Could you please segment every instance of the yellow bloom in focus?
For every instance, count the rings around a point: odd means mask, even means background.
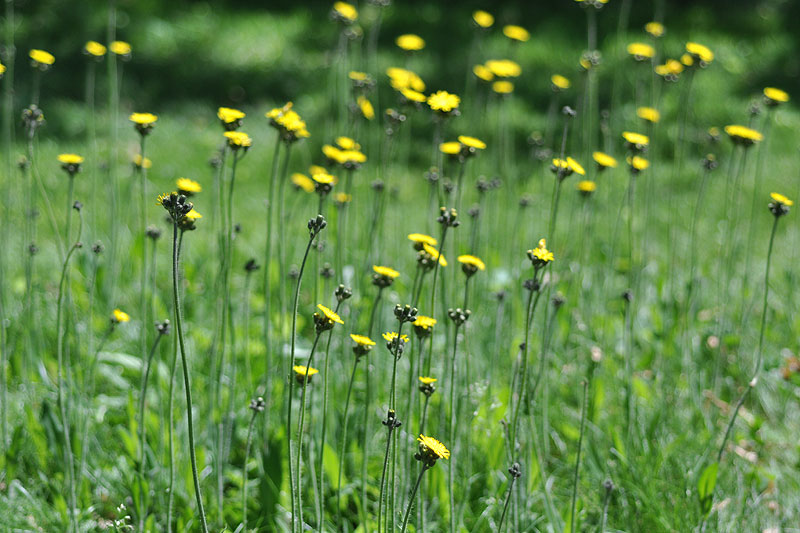
[[[351,339],[359,346],[375,346],[376,343],[368,337],[366,336],[354,334],[350,334]]]
[[[768,102],[767,101],[768,105],[775,105],[788,102],[790,98],[788,93],[780,89],[771,87],[768,87],[763,90],[763,93]]]
[[[321,304],[318,304],[317,307],[324,315],[328,320],[335,323],[344,324],[342,320],[339,315],[329,308]]]
[[[470,148],[479,149],[486,149],[486,144],[482,141],[474,137],[466,136],[462,135],[458,137],[458,141],[462,144]]]
[[[157,116],[151,113],[134,113],[129,116],[129,120],[135,124],[141,126],[151,126],[158,120]]]
[[[438,381],[437,378],[419,376],[418,379],[420,383],[427,385],[434,383]]]
[[[399,272],[389,267],[373,265],[373,271],[378,275],[392,279],[396,279],[400,274]]]
[[[411,324],[415,327],[427,329],[431,328],[437,324],[437,320],[431,317],[420,315],[418,315],[416,320]]]
[[[228,141],[228,145],[235,150],[241,148],[249,148],[252,144],[252,140],[249,135],[243,132],[235,131],[226,131],[224,135]]]
[[[497,81],[493,83],[492,88],[495,93],[500,94],[509,94],[513,92],[514,86],[512,82],[503,80],[504,81]]]
[[[484,271],[486,267],[484,262],[479,258],[473,255],[466,254],[468,255],[461,255],[457,257],[458,262],[465,265],[473,266],[479,270]]]
[[[353,5],[342,1],[336,1],[333,6],[333,13],[334,17],[348,24],[354,22],[358,17],[358,11]]]
[[[489,82],[494,79],[494,75],[490,69],[484,65],[480,64],[473,67],[473,72],[475,76],[484,81]]]
[[[658,38],[664,35],[665,31],[664,25],[659,22],[653,21],[647,23],[644,28],[647,33],[654,37]]]
[[[310,382],[310,378],[315,375],[319,373],[319,371],[312,367],[308,367],[301,365],[294,365],[293,369],[296,378],[300,384],[304,384],[306,381]]]
[[[561,75],[555,74],[551,77],[551,82],[554,88],[558,90],[564,90],[568,89],[571,85],[570,81],[565,77]]]
[[[363,95],[359,95],[357,99],[357,104],[363,116],[368,120],[372,120],[375,115],[374,108],[370,101]]]
[[[420,442],[421,453],[426,454],[432,454],[431,458],[434,463],[436,459],[450,459],[450,452],[441,442],[434,438],[422,435],[420,435],[417,440]]]
[[[782,204],[786,206],[792,206],[794,202],[782,194],[774,192],[770,194],[771,199],[776,202]]]
[[[408,51],[417,51],[422,50],[425,46],[425,42],[422,38],[417,35],[413,34],[404,34],[397,37],[396,42],[397,46],[402,49]]]
[[[177,179],[176,184],[179,192],[187,196],[188,196],[202,192],[202,188],[200,184],[193,180],[183,177]]]
[[[398,338],[398,332],[387,332],[382,334],[382,337],[389,343],[393,342]],[[399,339],[404,343],[407,343],[409,339],[407,335],[403,334],[399,335]]]
[[[503,34],[510,39],[515,41],[522,42],[527,42],[530,38],[530,33],[524,28],[520,26],[516,25],[506,25],[503,29]]]
[[[588,195],[596,191],[597,186],[594,181],[586,180],[578,181],[577,188],[578,191],[583,194]]]
[[[472,18],[475,23],[481,28],[485,29],[491,27],[494,23],[494,16],[487,12],[482,10],[478,10],[473,13]]]
[[[647,169],[650,164],[648,160],[640,156],[627,156],[626,160],[628,164],[633,170],[637,171],[642,171]]]
[[[291,182],[296,188],[304,190],[306,192],[310,193],[315,191],[315,187],[312,180],[306,176],[300,173],[293,173],[290,178]]]
[[[117,55],[124,56],[130,55],[132,51],[131,45],[129,43],[122,41],[113,41],[109,46],[109,50],[113,53]]]
[[[100,57],[104,56],[107,50],[105,46],[98,42],[94,41],[88,41],[84,47],[84,51],[89,55],[95,57]]]
[[[237,109],[225,107],[218,107],[217,118],[225,124],[232,124],[243,119],[246,115],[245,113]]]
[[[428,235],[417,233],[412,233],[408,235],[408,239],[415,243],[420,245],[424,244],[428,244],[430,246],[436,246],[438,243],[437,239]]]
[[[595,151],[592,155],[594,161],[598,164],[601,169],[606,168],[616,168],[618,163],[616,159],[611,156],[599,151]]]
[[[67,165],[78,165],[84,162],[84,157],[79,155],[75,154],[64,153],[66,154],[59,154],[56,159],[61,163]]]
[[[34,62],[34,66],[42,65],[47,66],[54,64],[55,58],[53,55],[46,51],[38,49],[31,49],[29,52],[30,59]]]
[[[649,142],[649,137],[645,135],[633,132],[626,131],[622,133],[622,136],[627,143],[632,147],[638,150],[648,146]]]
[[[443,254],[440,254],[438,250],[429,244],[422,242],[424,252],[431,256],[434,261],[438,260],[440,266],[445,267],[447,266],[447,262]]]
[[[461,150],[461,145],[459,142],[452,141],[448,142],[440,143],[439,148],[440,152],[447,155],[456,155],[460,154]]]
[[[112,313],[112,317],[111,318],[112,322],[117,323],[122,323],[130,321],[130,316],[122,310],[118,309],[114,309]]]
[[[725,132],[735,144],[740,144],[745,146],[749,146],[764,139],[763,135],[759,132],[753,129],[740,125],[727,125],[724,129]]]
[[[527,255],[532,262],[535,268],[540,268],[544,266],[548,263],[554,261],[554,254],[546,248],[546,239],[541,238],[538,243],[538,247],[527,251]]]
[[[642,119],[652,123],[658,123],[660,119],[660,112],[654,108],[648,107],[639,107],[637,110],[637,116]]]
[[[632,56],[638,61],[654,57],[655,53],[655,49],[651,45],[639,42],[630,43],[627,47],[627,52]]]
[[[512,60],[506,59],[493,59],[486,61],[485,65],[491,72],[493,74],[499,78],[520,77],[522,70],[519,64]]]
[[[701,44],[694,42],[687,42],[685,48],[687,53],[689,54],[694,58],[696,58],[705,63],[710,63],[714,60],[714,55],[712,51],[707,47]]]
[[[442,113],[449,113],[458,108],[460,103],[460,99],[457,95],[449,93],[446,91],[441,90],[429,96],[427,100],[428,104],[432,110]]]

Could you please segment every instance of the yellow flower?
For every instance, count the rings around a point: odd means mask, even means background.
[[[552,161],[553,166],[556,170],[560,169],[564,169],[568,172],[567,175],[568,175],[574,172],[580,175],[585,175],[585,170],[577,161],[570,157],[567,157],[567,159],[563,160],[559,158],[554,158]]]
[[[304,384],[304,382],[311,382],[311,377],[319,373],[319,371],[312,367],[308,367],[301,365],[294,365],[293,369],[296,378],[300,384]]]
[[[363,95],[359,95],[357,99],[357,103],[360,109],[363,116],[368,120],[372,120],[375,115],[374,108],[370,101]]]
[[[551,82],[554,88],[558,90],[565,90],[569,88],[571,84],[569,80],[565,77],[561,75],[555,74],[551,77]]]
[[[57,155],[57,160],[61,163],[65,165],[78,165],[84,162],[84,157],[76,154],[65,153]]]
[[[386,343],[391,343],[399,337],[397,332],[387,332],[382,334],[382,337],[388,342]],[[404,343],[407,343],[409,339],[407,335],[403,334],[398,338]]]
[[[291,110],[293,106],[293,102],[287,102],[285,105],[279,108],[272,108],[269,112],[265,113],[266,118],[276,119],[286,114]]]
[[[592,155],[594,161],[598,164],[601,169],[606,168],[617,168],[617,163],[616,159],[602,152],[596,151]]]
[[[0,63],[0,79],[4,73],[5,73],[7,69],[6,66]]]
[[[452,141],[448,142],[440,143],[439,148],[440,152],[447,155],[456,155],[460,154],[461,150],[461,145],[459,142]]]
[[[667,59],[664,65],[658,65],[655,67],[655,71],[658,75],[663,76],[678,76],[684,69],[684,65],[680,61],[673,59]]]
[[[467,255],[461,255],[457,257],[458,262],[464,265],[468,265],[477,268],[478,270],[485,271],[485,265],[483,261],[479,258],[473,255]]]
[[[773,193],[769,194],[773,201],[786,206],[792,206],[794,202],[782,194],[773,192]]]
[[[105,46],[98,42],[94,41],[89,41],[85,44],[84,51],[89,55],[95,57],[100,57],[104,56],[107,50]]]
[[[340,136],[335,139],[336,146],[343,150],[360,150],[361,146],[356,141],[351,138],[344,136]]]
[[[293,173],[290,179],[293,185],[299,189],[301,189],[309,193],[314,192],[315,188],[313,181],[306,176],[300,173]]]
[[[437,322],[437,320],[431,317],[424,316],[422,315],[418,315],[416,320],[411,324],[415,327],[421,328],[426,330],[433,327]]]
[[[701,44],[694,42],[687,42],[685,48],[687,53],[691,55],[694,58],[696,58],[705,63],[709,63],[713,61],[714,55],[712,51],[707,47]]]
[[[417,233],[412,233],[408,235],[408,239],[415,243],[415,245],[421,245],[426,243],[430,246],[436,246],[438,243],[437,239],[428,235]]]
[[[33,62],[35,67],[36,66],[40,65],[49,66],[55,63],[55,57],[51,54],[43,50],[37,49],[31,49],[29,52],[29,57]]]
[[[554,254],[546,248],[546,240],[542,237],[538,243],[537,247],[528,251],[527,253],[535,268],[540,268],[544,266],[548,263],[554,261]]]
[[[352,195],[347,193],[339,192],[334,195],[334,202],[341,205],[346,204],[352,201]]]
[[[440,266],[445,267],[447,266],[447,262],[443,254],[440,254],[438,250],[432,246],[424,242],[422,243],[423,249],[434,261],[438,260]]]
[[[660,112],[654,108],[648,107],[639,107],[637,110],[637,116],[642,119],[649,122],[654,123],[658,123],[660,119]]]
[[[151,113],[134,113],[129,116],[129,120],[136,125],[141,126],[151,126],[158,120],[157,116]]]
[[[373,265],[373,271],[380,276],[386,277],[392,279],[396,279],[400,274],[399,272],[389,267]]]
[[[421,383],[427,385],[432,384],[438,381],[437,378],[419,376],[418,379]]]
[[[112,317],[111,318],[112,322],[117,323],[122,323],[130,321],[130,316],[122,310],[118,309],[114,309],[112,313]]]
[[[194,221],[202,218],[202,214],[201,214],[194,209],[191,209],[191,210],[183,216],[190,221]]]
[[[473,13],[472,18],[475,23],[481,28],[488,28],[492,26],[494,22],[494,16],[487,12],[482,10],[478,10]]]
[[[355,21],[358,16],[358,11],[353,5],[342,1],[336,1],[333,6],[333,15],[341,21],[349,24]]]
[[[404,88],[400,90],[401,95],[407,100],[418,103],[423,103],[427,101],[427,97],[422,93],[409,88]]]
[[[243,132],[235,131],[227,131],[223,134],[228,141],[228,146],[236,150],[240,148],[249,148],[252,144],[252,140],[249,135]]]
[[[421,78],[415,73],[407,69],[396,67],[391,67],[387,69],[386,73],[389,77],[391,86],[396,90],[401,91],[402,89],[409,88],[419,92],[425,91],[425,84]]]
[[[438,459],[450,459],[450,452],[441,442],[434,438],[422,435],[420,435],[417,440],[420,442],[420,449],[423,454],[431,454],[432,463],[433,462]]]
[[[528,31],[520,26],[516,25],[506,25],[503,29],[503,34],[510,39],[521,42],[525,42],[530,39],[530,35]]]
[[[324,172],[321,172],[312,174],[312,179],[316,182],[322,184],[335,184],[335,180],[334,176]]]
[[[225,107],[218,107],[217,117],[225,124],[232,124],[237,122],[244,118],[247,115],[245,113],[237,109]]]
[[[651,45],[639,42],[630,43],[627,47],[627,52],[634,57],[637,61],[653,58],[655,54],[655,49]]]
[[[640,150],[643,148],[648,146],[649,142],[649,137],[645,135],[633,132],[624,131],[622,135],[625,141],[633,148]]]
[[[764,139],[763,135],[759,132],[753,129],[740,125],[726,125],[724,130],[735,144],[740,144],[745,146],[749,146]]]
[[[122,41],[113,41],[109,46],[109,50],[113,53],[117,55],[124,56],[130,55],[132,50],[131,46],[129,43]]]
[[[473,67],[473,72],[475,76],[484,81],[489,82],[494,79],[494,75],[490,69],[484,65],[480,64]]]
[[[577,187],[578,191],[583,194],[588,195],[596,191],[597,186],[595,182],[588,180],[583,180],[578,182]]]
[[[362,72],[358,71],[350,71],[348,74],[349,79],[353,80],[354,81],[366,81],[369,77],[367,73]]]
[[[462,135],[458,137],[458,140],[461,144],[474,149],[486,149],[486,144],[482,141],[474,137],[466,136]]]
[[[502,80],[504,81],[497,81],[493,83],[492,88],[495,93],[500,94],[509,94],[513,92],[514,86],[512,82]]]
[[[339,315],[329,308],[321,304],[318,304],[317,307],[324,315],[328,320],[335,323],[344,324],[342,320]]]
[[[145,169],[149,169],[152,165],[152,161],[148,158],[144,157],[144,163],[142,163],[142,158],[141,154],[136,154],[133,159],[133,163],[135,167],[140,168],[144,167]]]
[[[521,76],[521,68],[519,64],[509,59],[493,59],[486,61],[485,66],[496,76],[500,78],[517,77]]]
[[[633,170],[637,171],[642,171],[648,168],[650,164],[648,160],[644,158],[637,155],[632,157],[628,156],[626,160],[628,164]]]
[[[177,187],[179,191],[183,194],[188,196],[199,193],[203,190],[201,186],[198,182],[184,177],[177,178]]]
[[[359,346],[375,346],[376,343],[368,337],[366,336],[355,334],[350,334],[351,339]]]
[[[423,49],[425,45],[425,41],[417,35],[413,34],[404,34],[397,37],[396,42],[397,46],[402,49],[408,51],[418,51]]]
[[[767,100],[769,105],[776,105],[781,103],[785,103],[789,101],[789,94],[781,89],[770,87],[768,87],[763,90],[763,93]]]
[[[647,33],[654,37],[658,38],[664,35],[665,29],[662,23],[654,21],[647,23],[644,28]]]
[[[460,103],[460,99],[457,95],[449,93],[446,91],[441,90],[429,96],[427,102],[431,109],[443,113],[449,113],[458,108]]]

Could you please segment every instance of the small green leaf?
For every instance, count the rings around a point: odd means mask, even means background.
[[[701,475],[698,481],[698,495],[701,509],[704,514],[708,514],[711,509],[713,501],[713,495],[716,483],[718,470],[718,463],[714,462],[707,466]]]

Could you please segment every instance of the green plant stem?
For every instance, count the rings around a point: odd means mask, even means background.
[[[309,381],[308,370],[302,384],[302,390],[300,412],[300,417],[297,432],[297,451],[295,459],[296,484],[297,496],[297,503],[300,526],[302,530],[303,524],[301,469],[302,449],[303,434],[305,417],[306,405],[307,386]],[[321,332],[318,332],[316,336],[306,365],[307,369],[311,368],[317,345],[321,336]]]
[[[581,411],[581,420],[577,454],[573,482],[571,504],[571,512],[570,529],[571,533],[575,533],[576,529],[576,522],[575,524],[576,513],[577,493],[578,487],[582,446],[585,431],[586,413],[586,409],[588,401],[588,382],[584,380],[582,384],[583,388],[583,397]]]
[[[407,527],[411,509],[415,500],[416,494],[420,486],[421,481],[424,473],[429,468],[427,465],[423,465],[419,475],[409,498],[409,502],[407,507],[403,521],[403,525],[400,533],[405,533]]]
[[[506,516],[513,491],[515,483],[517,478],[512,475],[509,483],[509,487],[508,491],[506,495],[504,506],[502,514],[496,530],[498,533],[502,533],[504,521]]]
[[[352,390],[359,361],[358,356],[354,362],[352,374],[349,381],[344,408],[343,430],[339,456],[339,465],[337,487],[337,506],[338,522],[342,524],[341,507],[341,501],[342,479],[345,462],[345,450],[347,441],[348,421],[349,409]]]
[[[383,512],[383,502],[384,498],[387,467],[389,463],[389,458],[390,446],[393,440],[393,433],[396,428],[393,421],[387,417],[388,422],[387,426],[388,432],[387,443],[383,465],[380,489],[378,516],[378,524],[377,531],[380,533],[381,529],[381,516]],[[403,322],[400,322],[397,333],[397,338],[395,342],[395,348],[392,353],[393,359],[393,368],[390,389],[390,398],[389,413],[396,413],[396,387],[397,365],[399,357],[399,352],[402,341],[402,336]],[[392,497],[392,506],[394,503],[394,477],[391,481],[392,485],[391,495]],[[390,506],[387,501],[387,526],[389,522],[389,510]],[[394,462],[396,458],[393,453],[392,461]]]
[[[242,510],[242,532],[247,532],[247,520],[248,500],[247,496],[248,492],[248,466],[252,441],[252,434],[256,417],[258,411],[254,409],[252,412],[251,419],[248,426],[245,454],[242,471],[243,483]]]
[[[449,386],[450,392],[449,444],[455,450],[456,446],[455,435],[456,431],[457,407],[455,398],[456,380],[456,361],[458,338],[458,334],[460,327],[457,322],[454,329],[453,346],[451,358]],[[454,452],[448,469],[449,518],[450,532],[456,533],[456,512],[455,508],[454,479],[455,464],[453,460],[455,456]]]
[[[267,199],[266,240],[264,263],[264,295],[265,299],[264,330],[264,340],[266,348],[266,357],[270,360],[272,351],[271,346],[271,272],[272,250],[272,232],[273,210],[276,200],[275,194],[281,142],[281,137],[277,134],[273,153],[271,174],[269,188],[269,195]],[[288,162],[288,148],[285,157]],[[270,367],[269,360],[266,365]],[[267,399],[270,395],[265,393]],[[278,222],[282,226],[282,220]]]

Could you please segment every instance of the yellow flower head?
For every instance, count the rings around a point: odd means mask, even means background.
[[[244,148],[246,149],[252,146],[252,140],[249,135],[243,132],[235,131],[226,131],[224,135],[228,142],[228,146],[234,150],[239,150],[237,149]]]
[[[484,271],[486,267],[484,262],[479,258],[473,255],[465,254],[467,255],[461,255],[457,257],[458,262],[465,266],[472,267],[477,270]]]
[[[481,28],[485,29],[491,27],[494,23],[494,16],[487,12],[482,10],[478,10],[473,13],[472,18],[476,25]]]
[[[669,77],[676,78],[679,74],[683,72],[684,68],[684,64],[677,60],[673,59],[667,59],[663,65],[657,65],[655,68],[655,73],[663,77]]]
[[[522,71],[519,64],[509,59],[492,59],[485,62],[485,67],[489,69],[493,75],[499,78],[519,77]]]
[[[348,74],[349,79],[353,80],[354,81],[366,81],[369,77],[368,73],[357,71],[350,71]]]
[[[654,123],[658,123],[660,119],[660,112],[654,108],[648,107],[639,107],[637,110],[637,116],[642,119],[649,122]]]
[[[585,175],[585,170],[577,161],[570,157],[565,160],[555,157],[552,161],[552,170],[563,178],[575,173],[581,175]]]
[[[746,147],[763,140],[763,135],[759,132],[753,129],[740,125],[727,125],[724,129],[725,132],[735,144],[739,144]]]
[[[412,233],[408,235],[408,239],[412,241],[416,250],[422,250],[422,245],[427,243],[430,246],[436,246],[438,243],[437,239],[428,235],[417,233]]]
[[[398,332],[387,332],[382,334],[382,337],[389,343],[393,343],[398,337]],[[404,334],[399,335],[399,340],[404,343],[407,343],[409,340],[408,336]]]
[[[387,69],[386,73],[390,79],[391,86],[396,90],[400,91],[407,88],[413,89],[414,91],[421,92],[425,90],[425,84],[421,78],[415,73],[407,69],[396,67],[391,67]]]
[[[79,165],[84,162],[84,157],[80,156],[81,155],[67,153],[57,155],[57,160],[61,163],[65,165]]]
[[[179,192],[187,196],[191,196],[198,193],[202,192],[202,186],[197,182],[193,180],[183,177],[177,179],[176,184]]]
[[[309,367],[302,365],[296,365],[292,367],[295,374],[296,380],[302,385],[306,383],[311,381],[311,377],[319,373],[319,371],[313,367]]]
[[[237,109],[225,107],[219,107],[217,114],[218,119],[225,125],[235,125],[237,126],[241,124],[241,120],[247,115],[245,113]]]
[[[772,200],[768,206],[770,210],[776,218],[788,214],[790,208],[794,202],[782,194],[773,192],[770,196]]]
[[[665,31],[664,25],[659,22],[653,21],[647,23],[644,28],[647,33],[656,38],[658,38],[664,35]]]
[[[431,465],[435,464],[435,461],[439,459],[450,459],[450,452],[441,442],[434,438],[422,435],[417,438],[420,444],[420,460],[426,461],[426,464]]]
[[[530,38],[530,33],[524,28],[520,26],[516,25],[506,25],[503,29],[503,34],[510,39],[515,41],[522,42],[527,42]]]
[[[5,65],[2,65],[0,62],[0,78],[2,78],[2,76],[6,71],[7,69]]]
[[[482,141],[474,137],[466,136],[462,135],[458,137],[459,143],[469,148],[476,149],[481,149],[481,150],[486,148],[486,144]]]
[[[439,148],[440,152],[447,155],[457,155],[461,153],[461,143],[454,141],[440,143]]]
[[[774,201],[782,204],[788,206],[792,206],[794,202],[782,194],[773,192],[769,195]]]
[[[377,275],[388,278],[392,279],[396,279],[400,274],[399,272],[389,267],[373,265],[372,269]]]
[[[368,120],[372,120],[375,115],[374,108],[371,102],[363,95],[359,95],[357,99],[357,104],[363,116]]]
[[[768,87],[763,90],[763,93],[767,101],[767,104],[774,106],[779,104],[788,102],[790,98],[788,93],[780,89],[772,87]]]
[[[413,34],[404,34],[397,37],[396,42],[397,46],[402,49],[408,51],[417,51],[422,50],[425,46],[425,42],[422,38],[417,35]]]
[[[198,212],[194,209],[193,209],[186,213],[185,218],[189,220],[190,221],[195,221],[200,219],[204,216]]]
[[[592,155],[595,162],[596,162],[600,169],[611,168],[616,168],[618,163],[616,159],[611,156],[599,151],[595,151]]]
[[[420,383],[427,385],[432,384],[438,381],[437,378],[419,376],[418,379]]]
[[[655,49],[651,45],[639,42],[635,42],[631,43],[627,46],[627,52],[632,56],[638,61],[642,61],[654,57],[655,53]]]
[[[314,192],[315,188],[314,184],[312,180],[306,176],[300,173],[293,173],[290,178],[291,182],[297,189],[301,189],[309,193]]]
[[[105,46],[98,42],[94,41],[89,41],[84,45],[84,50],[87,55],[98,58],[104,56],[107,50]]]
[[[577,186],[577,190],[581,193],[585,195],[589,195],[596,191],[597,186],[594,181],[587,180],[583,180],[578,182]]]
[[[312,174],[312,180],[320,184],[326,185],[330,185],[335,184],[336,180],[334,176],[329,174],[325,172],[319,172]]]
[[[537,247],[527,251],[527,255],[532,262],[534,267],[538,269],[547,265],[547,263],[554,261],[554,254],[546,248],[546,240],[542,237],[538,243]]]
[[[55,57],[53,55],[46,51],[38,49],[31,49],[29,52],[29,56],[33,63],[33,66],[36,67],[44,66],[45,67],[53,65],[55,61]]]
[[[336,204],[343,205],[348,203],[352,201],[352,195],[343,192],[339,192],[334,195],[334,201]]]
[[[437,320],[431,317],[420,315],[418,315],[416,319],[412,324],[415,328],[429,329],[436,325]]]
[[[494,79],[494,75],[492,71],[485,65],[480,64],[473,67],[473,72],[475,76],[484,81],[489,82]]]
[[[633,171],[638,172],[645,170],[649,167],[650,164],[648,160],[638,155],[632,157],[628,156],[625,160]]]
[[[366,336],[355,334],[350,334],[351,339],[359,346],[375,346],[376,343],[368,337]]]
[[[127,322],[130,320],[130,316],[122,310],[118,309],[114,309],[112,313],[111,320],[115,324]]]
[[[423,242],[423,248],[424,252],[428,254],[434,261],[438,260],[440,266],[445,267],[447,266],[447,262],[443,254],[440,254],[438,250],[432,246],[428,244]]]
[[[409,88],[404,88],[400,90],[400,94],[407,100],[411,102],[419,103],[423,103],[427,101],[427,97],[422,93]]]
[[[514,86],[512,82],[504,80],[499,81],[495,81],[492,85],[492,89],[495,93],[504,95],[512,93],[514,89]]]
[[[622,136],[630,148],[634,149],[639,151],[645,148],[649,145],[649,137],[645,135],[633,132],[626,131],[622,133]]]
[[[141,154],[136,154],[133,159],[133,163],[136,168],[140,168],[144,167],[145,169],[149,169],[152,165],[152,161],[148,158],[145,157],[143,162]]]
[[[568,89],[571,85],[570,81],[565,77],[561,75],[555,74],[551,78],[551,82],[554,90],[564,90]]]
[[[317,307],[329,321],[340,324],[345,324],[342,320],[339,315],[329,308],[321,304],[318,304]]]
[[[707,64],[712,62],[714,58],[713,52],[707,47],[701,44],[694,42],[687,42],[685,48],[687,53],[691,55],[692,57],[701,61],[702,62]]]
[[[353,5],[342,1],[336,1],[333,6],[332,14],[334,18],[346,24],[350,24],[356,21],[358,17],[358,11]]]
[[[429,96],[427,102],[431,109],[437,112],[445,114],[449,113],[457,109],[460,103],[460,99],[457,95],[446,92],[446,91],[441,90]]]
[[[335,139],[336,146],[343,150],[360,150],[361,145],[351,138],[344,136],[340,136]]]
[[[127,56],[131,54],[132,50],[131,46],[129,43],[122,41],[113,41],[109,46],[109,50],[116,55],[123,56]]]
[[[129,120],[138,126],[144,126],[146,127],[151,126],[158,120],[157,116],[151,113],[133,113],[129,116]]]

